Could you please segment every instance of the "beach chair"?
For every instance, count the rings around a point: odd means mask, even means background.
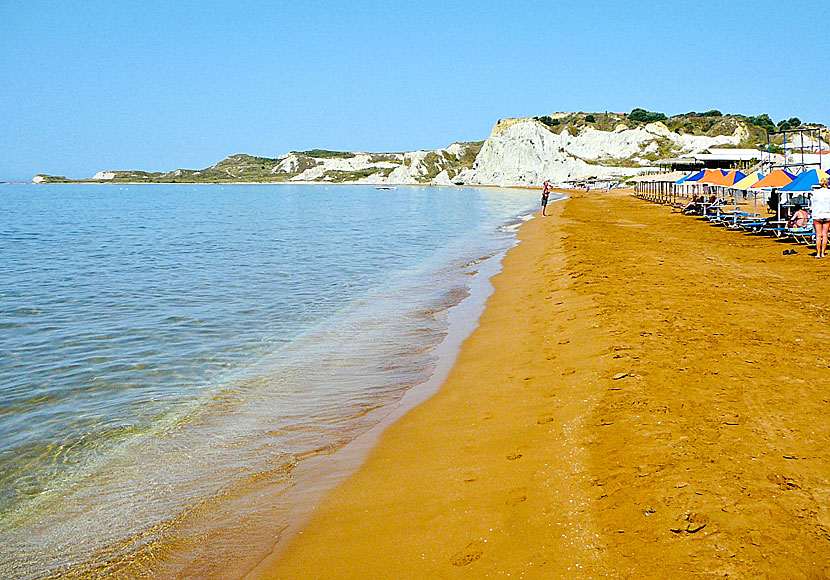
[[[798,243],[810,245],[810,244],[814,243],[815,235],[812,219],[810,219],[808,223],[802,227],[792,228],[789,233],[789,236]]]
[[[750,232],[765,225],[766,223],[765,219],[757,215],[750,215],[743,217],[739,217],[733,220],[734,221],[726,226],[731,229]]]
[[[757,220],[758,216],[745,212],[737,210],[728,211],[720,210],[714,215],[710,216],[707,218],[713,225],[727,227],[734,225],[740,220],[744,220],[747,218],[752,218]]]

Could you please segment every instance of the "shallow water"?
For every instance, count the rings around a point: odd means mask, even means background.
[[[330,454],[376,425],[410,387],[424,382],[436,368],[436,349],[448,332],[447,311],[464,300],[483,261],[498,257],[514,242],[516,218],[536,209],[538,193],[519,190],[405,187],[383,192],[370,186],[0,185],[0,538],[0,571],[4,577],[95,576],[220,577],[238,552],[240,536],[267,544],[287,525],[286,499],[297,486],[296,468],[309,459]]]

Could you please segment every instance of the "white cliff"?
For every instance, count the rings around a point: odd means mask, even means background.
[[[703,151],[711,146],[729,144],[737,145],[740,141],[740,135],[710,137],[682,135],[671,132],[661,122],[631,129],[620,126],[613,132],[596,130],[590,127],[573,136],[565,128],[557,134],[535,119],[521,119],[497,124],[491,135],[485,142],[471,169],[462,172],[452,181],[463,184],[512,186],[539,186],[547,179],[555,183],[587,177],[623,177],[638,173],[643,168],[630,165],[648,165],[647,161],[637,156],[656,153],[662,143],[676,152],[686,153]],[[628,161],[627,166],[621,166],[621,161]]]
[[[449,175],[456,175],[463,158],[471,148],[476,148],[478,144],[454,143],[445,149],[377,154],[358,152],[329,157],[310,157],[306,154],[293,152],[279,157],[277,163],[271,171],[272,175],[293,174],[288,180],[298,182],[318,181],[329,182],[347,181],[351,183],[378,184],[420,184],[424,183],[451,184]]]
[[[489,138],[484,142],[471,167],[461,161],[475,144],[455,143],[444,149],[387,154],[353,153],[350,157],[312,158],[293,152],[281,157],[271,173],[293,174],[291,181],[344,181],[369,184],[410,184],[429,183],[438,185],[457,184],[510,186],[540,186],[546,179],[556,183],[588,177],[624,177],[637,174],[650,164],[645,156],[655,157],[661,150],[679,154],[701,152],[712,146],[737,145],[743,136],[738,129],[735,134],[712,137],[676,134],[659,122],[630,129],[621,123],[614,131],[603,131],[588,127],[573,136],[565,127],[557,133],[534,118],[521,119],[505,119],[496,124]]]

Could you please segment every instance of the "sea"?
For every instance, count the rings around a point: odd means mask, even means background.
[[[505,251],[517,243],[517,227],[538,209],[539,192],[517,189],[403,186],[384,191],[369,185],[0,184],[0,577],[13,579],[72,578],[241,578],[260,562],[307,516],[312,503],[355,468],[381,427],[430,394],[418,389],[436,389],[461,342],[474,326]]]

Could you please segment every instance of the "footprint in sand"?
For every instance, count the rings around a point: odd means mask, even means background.
[[[464,548],[453,555],[450,560],[453,565],[458,566],[466,566],[479,559],[483,556],[483,542],[479,541],[475,541],[470,543]]]
[[[509,506],[514,506],[527,500],[526,492],[526,488],[516,488],[518,489],[511,490],[505,503]]]

